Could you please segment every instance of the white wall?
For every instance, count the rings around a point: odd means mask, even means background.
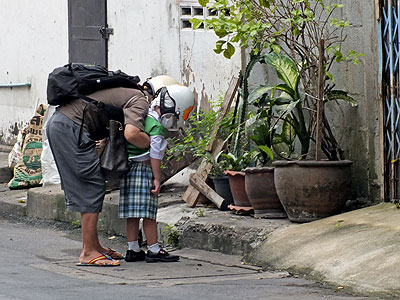
[[[27,122],[34,114],[36,105],[40,103],[46,103],[46,93],[47,75],[55,66],[64,64],[68,62],[68,30],[67,1],[63,0],[40,1],[22,0],[0,0],[0,84],[19,83],[31,82],[31,87],[9,88],[0,88],[0,142],[12,142],[15,136],[11,133],[15,132],[15,127]]]
[[[208,18],[209,14],[207,9],[200,6],[197,1],[185,0],[187,1],[179,1],[178,10],[179,14],[180,40],[181,66],[183,82],[192,85],[200,107],[208,108],[209,106],[207,102],[211,100],[215,100],[219,94],[225,94],[232,76],[239,77],[240,63],[240,53],[239,48],[231,59],[224,58],[222,54],[216,54],[213,50],[218,39],[213,30],[201,29],[193,30],[188,22],[189,19],[194,17],[199,19]],[[181,24],[186,21],[186,25]]]
[[[151,76],[164,74],[172,76],[179,81],[181,77],[180,70],[179,39],[179,31],[175,22],[177,12],[175,7],[171,1],[159,1],[155,0],[149,1],[113,0],[108,1],[108,23],[110,27],[114,28],[114,34],[110,36],[109,43],[109,69],[120,69],[132,75],[139,75],[142,81]]]
[[[109,48],[109,69],[120,69],[132,74],[138,74],[143,82],[147,77],[165,74],[171,76],[183,84],[189,86],[194,90],[197,103],[207,108],[207,101],[216,98],[220,92],[226,92],[230,80],[233,75],[238,76],[240,65],[240,54],[238,53],[230,60],[225,59],[222,55],[215,54],[212,49],[215,47],[216,37],[212,31],[198,30],[194,31],[190,28],[181,28],[181,6],[190,7],[195,6],[201,8],[197,1],[144,1],[114,0],[108,2],[108,22],[110,27],[114,28],[114,35],[110,35]]]
[[[108,25],[115,30],[109,41],[109,66],[111,70],[120,69],[130,74],[137,75],[144,81],[147,77],[165,74],[170,75],[180,82],[191,87],[195,92],[197,104],[208,108],[207,101],[215,98],[226,91],[232,75],[238,76],[240,61],[239,52],[230,60],[214,53],[216,37],[212,31],[207,32],[203,30],[194,31],[190,28],[181,28],[181,6],[195,6],[200,7],[197,1],[168,0],[164,1],[152,0],[133,1],[129,0],[109,0],[108,5]],[[37,104],[46,103],[46,94],[47,76],[56,67],[68,63],[68,0],[43,0],[39,1],[21,0],[0,0],[0,84],[19,83],[31,83],[31,87],[7,88],[0,88],[0,142],[14,144],[17,127],[21,128],[33,115]]]

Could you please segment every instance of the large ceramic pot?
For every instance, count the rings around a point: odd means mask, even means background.
[[[274,179],[274,168],[268,167],[257,167],[255,168],[249,168],[245,169],[245,189],[250,202],[254,210],[254,218],[286,218],[287,215],[278,197],[275,186]]]
[[[245,172],[227,170],[225,172],[228,176],[231,190],[235,206],[246,207],[251,207],[245,188]]]
[[[275,170],[274,178],[278,196],[290,220],[290,221],[299,223],[308,222],[327,217],[341,212],[350,196],[351,192],[351,169],[352,162],[347,160],[341,161],[277,161],[273,163]]]
[[[225,199],[226,207],[229,205],[234,204],[233,197],[232,195],[228,176],[221,176],[215,177],[217,176],[211,176],[216,193],[220,195],[221,197]]]

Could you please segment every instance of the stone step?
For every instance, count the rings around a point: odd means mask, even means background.
[[[0,151],[0,183],[7,183],[11,180],[13,176],[13,172],[12,171],[8,166],[8,156],[9,152],[4,152]],[[0,149],[1,151],[1,147]]]

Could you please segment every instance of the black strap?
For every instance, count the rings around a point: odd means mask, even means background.
[[[79,97],[84,100],[90,103],[92,103],[96,105],[96,106],[100,108],[104,108],[105,103],[102,102],[89,97],[85,95],[79,94],[78,95]]]
[[[80,146],[82,135],[84,125],[84,121],[85,115],[87,108],[87,104],[86,104],[83,110],[82,117],[81,125],[80,127],[78,139],[78,147]]]
[[[176,115],[179,120],[179,116],[176,112],[176,102],[174,98],[170,95],[167,88],[165,87],[164,87],[160,89],[158,94],[160,95],[160,104],[161,114],[171,113]],[[165,95],[168,94],[169,98],[173,101],[174,105],[174,107],[170,108],[166,108],[165,105]]]

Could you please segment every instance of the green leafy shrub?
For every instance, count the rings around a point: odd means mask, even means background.
[[[212,159],[211,154],[205,150],[207,146],[216,132],[212,132],[217,121],[217,117],[221,107],[223,99],[221,95],[216,102],[211,102],[211,109],[209,110],[200,109],[199,113],[195,113],[189,118],[190,128],[183,139],[179,139],[173,138],[168,141],[170,146],[167,155],[167,159],[174,157],[178,160],[183,158],[186,153],[190,152],[197,158],[204,158],[213,164],[213,168],[212,173],[215,174],[220,173],[220,171],[224,166],[225,162]],[[232,137],[233,132],[235,132],[235,127],[233,124],[233,112],[231,111],[227,113],[227,114],[216,127],[218,131],[218,138],[226,141]]]
[[[328,102],[345,101],[355,106],[355,100],[345,91],[335,89],[336,84],[331,69],[342,62],[348,61],[358,65],[359,58],[364,55],[352,50],[344,51],[350,21],[338,18],[344,6],[342,1],[309,0],[216,0],[212,2],[205,0],[199,0],[200,5],[209,7],[214,16],[206,19],[191,18],[194,29],[202,25],[207,29],[213,30],[218,38],[214,51],[229,59],[233,56],[236,47],[249,48],[250,62],[258,58],[260,62],[272,67],[277,73],[278,77],[284,84],[269,85],[262,87],[265,91],[258,90],[258,100],[265,99],[272,100],[266,107],[271,113],[270,104],[274,105],[286,97],[286,106],[281,105],[274,107],[280,111],[271,127],[271,120],[256,129],[255,133],[262,134],[265,144],[259,147],[260,138],[253,136],[252,140],[256,145],[262,160],[268,159],[270,152],[265,148],[278,144],[287,143],[286,149],[277,152],[287,157],[292,155],[303,160],[309,154],[311,142],[315,142],[317,150],[321,149],[327,158],[331,160],[344,159],[344,154],[337,141],[322,107]],[[293,146],[294,138],[301,144],[299,152]],[[244,86],[242,96],[245,102],[248,96]],[[258,124],[272,116],[257,118]],[[288,133],[292,135],[288,140],[282,134]],[[259,131],[268,130],[267,136]],[[291,88],[285,92],[284,86]]]
[[[180,248],[180,234],[176,227],[172,225],[166,225],[166,226],[163,231],[166,237],[166,241],[167,245],[169,245],[173,247]]]

